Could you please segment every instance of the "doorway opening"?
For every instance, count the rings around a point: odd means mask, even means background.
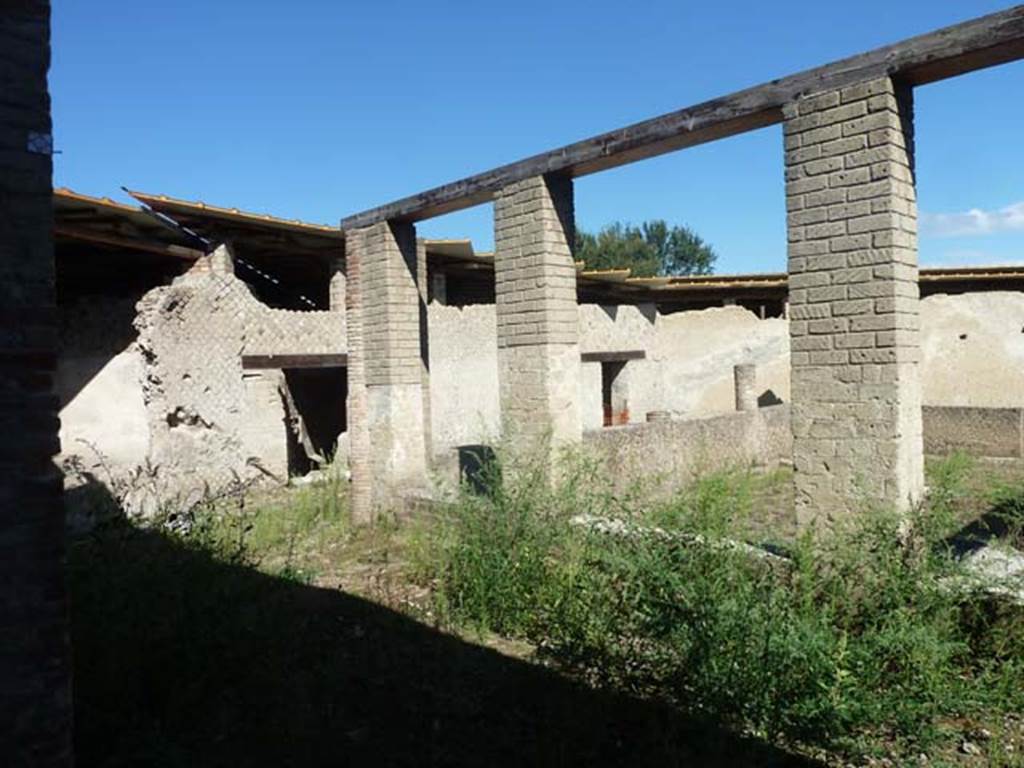
[[[347,431],[346,401],[347,397],[347,368],[338,366],[331,367],[289,368],[284,369],[288,423],[288,459],[290,476],[302,476],[328,465],[338,456],[340,446]]]
[[[629,424],[629,412],[625,377],[626,361],[606,361],[601,363],[601,377],[603,420],[603,426],[607,427]]]

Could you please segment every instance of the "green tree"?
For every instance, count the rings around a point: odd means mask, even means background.
[[[635,276],[643,277],[700,274],[711,274],[717,256],[714,249],[695,233],[685,226],[674,226],[670,228],[664,220],[652,220],[637,226],[616,222],[605,227],[596,234],[580,230],[576,234],[576,258],[584,262],[588,270],[630,268]]]

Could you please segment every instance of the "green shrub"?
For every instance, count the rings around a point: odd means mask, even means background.
[[[915,743],[927,740],[939,719],[984,707],[1020,706],[1011,691],[1024,688],[1020,650],[1024,645],[1024,627],[1002,623],[999,638],[979,644],[979,635],[993,636],[978,614],[967,622],[962,599],[943,586],[958,567],[945,545],[969,463],[959,457],[940,467],[932,479],[933,504],[906,515],[867,509],[848,527],[792,541],[789,564],[752,556],[749,550],[729,543],[740,538],[751,509],[752,489],[765,480],[746,470],[704,476],[667,503],[644,504],[642,498],[617,498],[593,466],[578,457],[557,483],[547,483],[542,471],[503,473],[492,467],[487,494],[462,493],[431,529],[436,532],[420,553],[419,568],[432,579],[443,616],[454,623],[532,639],[546,656],[595,683],[668,699],[682,708],[776,740],[793,740],[824,746],[849,744],[864,732],[884,732]],[[609,533],[572,522],[577,514],[619,519],[628,533]],[[672,536],[631,528],[637,520],[656,524]]]

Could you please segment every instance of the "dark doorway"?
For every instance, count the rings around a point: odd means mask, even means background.
[[[342,366],[283,369],[288,391],[287,405],[289,413],[289,472],[293,475],[302,475],[333,458],[339,436],[347,430],[346,400],[347,396],[347,369]]]
[[[601,375],[603,418],[603,426],[607,427],[629,423],[629,416],[628,407],[623,390],[624,379],[621,375],[626,365],[626,361],[607,361],[601,363]]]

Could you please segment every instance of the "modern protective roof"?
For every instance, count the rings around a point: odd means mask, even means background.
[[[190,201],[159,194],[127,190],[147,208],[172,219],[181,226],[212,244],[229,240],[242,245],[251,257],[261,254],[277,259],[330,258],[340,253],[344,240],[344,233],[336,227],[244,211],[234,207],[223,207],[200,201]]]
[[[80,193],[67,188],[57,188],[53,192],[54,214],[54,235],[58,242],[77,241],[114,249],[146,252],[179,259],[193,260],[202,254],[193,240],[170,223],[138,207],[114,201],[107,197],[96,197]]]
[[[298,219],[287,219],[266,214],[247,212],[234,207],[222,207],[199,201],[191,201],[175,198],[162,194],[151,194],[133,190],[126,191],[143,204],[169,215],[175,213],[185,218],[212,219],[300,232],[313,232],[332,239],[344,239],[344,234],[339,228],[323,224],[305,222]]]
[[[190,260],[202,255],[201,244],[179,226],[213,242],[234,238],[246,246],[285,258],[299,256],[323,258],[337,254],[345,233],[338,228],[177,198],[134,191],[129,192],[146,207],[138,207],[61,188],[54,191],[55,234],[58,239],[78,239],[114,247],[153,252]],[[668,277],[634,277],[629,269],[587,270],[582,262],[575,263],[579,280],[591,290],[626,300],[658,300],[671,297],[756,295],[783,298],[787,289],[787,273],[722,274]],[[920,269],[920,283],[932,293],[954,285],[958,290],[981,289],[1024,290],[1024,266],[976,266]],[[494,253],[476,252],[470,239],[424,239],[431,265],[442,270],[480,274],[493,271]]]

